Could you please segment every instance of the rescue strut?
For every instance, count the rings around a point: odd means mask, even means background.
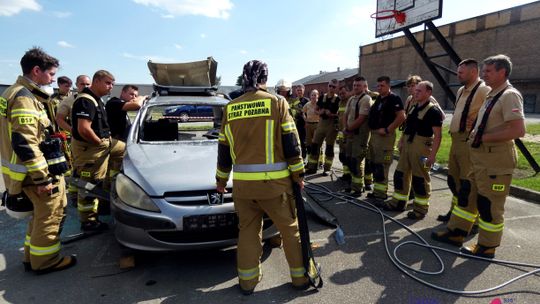
[[[323,281],[321,275],[320,265],[315,262],[310,240],[309,231],[304,204],[304,200],[302,196],[300,185],[297,183],[293,183],[293,190],[295,198],[297,213],[298,222],[302,253],[303,264],[305,271],[304,275],[308,278],[310,285],[316,289],[323,287]]]

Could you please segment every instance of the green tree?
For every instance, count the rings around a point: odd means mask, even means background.
[[[242,86],[243,84],[243,75],[239,75],[238,77],[235,85],[238,86]]]

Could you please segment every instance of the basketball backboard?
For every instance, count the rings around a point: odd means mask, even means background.
[[[376,19],[376,31],[375,36],[379,37],[401,31],[404,29],[416,26],[428,21],[442,17],[442,0],[377,0],[377,11],[379,16],[387,16],[394,13],[387,11],[399,11],[405,13],[405,19],[403,23],[397,22],[395,18]],[[387,13],[380,13],[385,11]]]

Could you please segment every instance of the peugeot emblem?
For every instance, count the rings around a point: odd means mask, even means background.
[[[216,193],[208,193],[207,196],[209,204],[210,205],[219,205],[223,204],[224,198],[223,194],[215,192]]]

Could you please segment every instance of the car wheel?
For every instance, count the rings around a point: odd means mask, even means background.
[[[183,122],[187,122],[189,120],[189,116],[188,113],[184,112],[182,112],[181,114],[180,112],[179,118],[180,116],[180,121]]]

